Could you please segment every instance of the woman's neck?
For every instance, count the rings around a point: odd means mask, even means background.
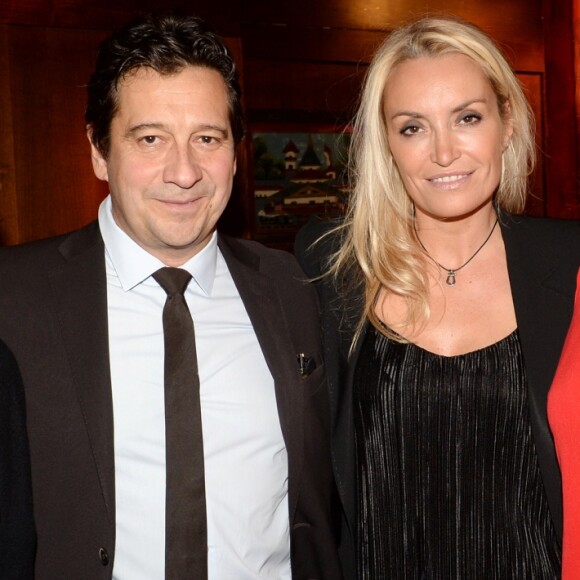
[[[415,229],[418,240],[426,253],[434,260],[448,269],[456,269],[460,267],[473,257],[475,253],[484,250],[484,246],[488,244],[497,232],[496,224],[497,214],[494,206],[490,203],[476,212],[462,218],[447,220],[438,219],[417,210],[415,216]]]

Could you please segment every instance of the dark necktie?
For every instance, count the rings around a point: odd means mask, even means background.
[[[207,579],[207,532],[203,446],[199,382],[193,322],[183,294],[192,276],[184,269],[163,267],[152,276],[166,292],[167,297],[163,312],[163,321],[165,352],[164,365],[166,433],[166,521],[165,580]]]

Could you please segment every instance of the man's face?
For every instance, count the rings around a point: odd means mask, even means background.
[[[141,68],[120,81],[118,88],[118,109],[111,123],[109,152],[106,160],[92,144],[93,169],[98,178],[109,182],[113,215],[116,222],[135,242],[169,266],[180,266],[206,246],[229,199],[236,167],[235,148],[231,130],[226,86],[220,74],[212,69],[190,66],[175,74],[162,75],[148,68]]]

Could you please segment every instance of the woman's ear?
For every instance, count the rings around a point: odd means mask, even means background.
[[[514,124],[511,110],[511,106],[509,100],[504,103],[502,116],[503,120],[503,129],[502,150],[505,150],[508,146],[514,131]]]

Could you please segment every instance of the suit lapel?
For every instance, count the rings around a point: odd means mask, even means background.
[[[115,522],[113,416],[108,341],[108,329],[105,260],[104,247],[96,221],[86,228],[69,236],[59,248],[66,261],[64,265],[54,269],[49,274],[52,295],[81,409],[92,448],[94,461],[101,484],[105,503],[111,523]]]
[[[568,283],[560,278],[561,272],[554,264],[539,253],[530,251],[529,242],[535,233],[517,223],[518,218],[502,217],[502,233],[505,243],[509,274],[518,329],[524,358],[528,388],[528,401],[532,431],[552,517],[555,522],[560,522],[562,517],[560,495],[561,483],[553,441],[546,417],[547,397],[571,315],[573,296],[566,293]]]
[[[301,410],[303,406],[303,389],[297,370],[296,354],[277,287],[276,281],[260,272],[260,256],[234,239],[219,236],[219,246],[248,314],[267,364],[274,380],[277,405],[281,427],[288,455],[289,475],[290,481],[298,481],[302,465],[303,433],[303,416]],[[298,498],[294,486],[290,484],[289,491],[290,515],[294,514]]]

